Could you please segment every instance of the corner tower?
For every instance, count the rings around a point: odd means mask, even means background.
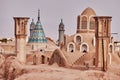
[[[16,47],[15,52],[16,50],[18,60],[23,63],[26,63],[26,43],[27,31],[27,27],[28,19],[30,18],[26,17],[14,17],[15,25],[15,36],[16,40],[15,41],[15,49]]]
[[[59,34],[58,45],[61,46],[59,45],[64,44],[64,30],[65,32],[64,26],[62,18],[61,21],[59,25],[59,30],[58,28]]]
[[[96,30],[94,31],[96,31],[95,35],[96,39],[96,44],[97,42],[96,47],[96,60],[97,58],[96,62],[96,66],[102,69],[103,71],[107,71],[108,65],[108,59],[107,61],[108,57],[108,46],[110,42],[111,32],[111,18],[113,17],[107,16],[97,16],[99,17],[95,17],[96,25]]]

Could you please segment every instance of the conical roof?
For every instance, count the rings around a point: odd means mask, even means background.
[[[61,19],[61,21],[59,25],[60,26],[64,26],[63,21],[63,19]]]
[[[64,30],[63,18],[62,20],[61,18],[61,21],[59,25],[59,30]]]
[[[92,15],[96,15],[95,11],[91,8],[89,7],[87,8],[83,11],[81,15],[85,15],[89,16]]]
[[[35,43],[39,42],[37,43],[43,43],[47,42],[44,31],[42,27],[42,25],[40,21],[40,17],[39,10],[38,11],[38,20],[36,24],[34,29],[30,32],[31,34],[28,42],[37,42]]]

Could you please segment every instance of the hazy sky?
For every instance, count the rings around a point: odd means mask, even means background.
[[[37,12],[38,8],[40,9],[41,21],[43,27],[45,32],[46,36],[48,36],[56,40],[57,40],[58,36],[58,26],[60,22],[60,19],[63,18],[63,21],[65,25],[65,33],[70,35],[75,33],[76,32],[77,20],[77,16],[80,15],[85,8],[89,7],[93,8],[98,16],[112,16],[112,32],[114,32],[119,33],[118,35],[113,35],[116,37],[119,39],[120,39],[120,19],[120,0],[0,0],[0,37],[14,37],[14,22],[13,18],[14,16],[19,17],[21,16],[30,17],[29,23],[28,26],[28,34],[29,32],[29,25],[31,21],[32,18],[35,19],[35,23],[37,19]]]

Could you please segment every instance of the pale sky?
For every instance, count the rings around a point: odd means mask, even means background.
[[[65,34],[71,35],[75,33],[76,32],[77,24],[77,16],[80,15],[85,8],[89,7],[93,8],[97,15],[100,16],[112,16],[112,22],[111,31],[115,33],[119,33],[118,35],[115,35],[113,36],[120,40],[120,20],[120,0],[0,0],[0,37],[14,37],[14,22],[13,18],[14,16],[19,17],[30,17],[29,23],[28,26],[28,34],[29,32],[29,26],[32,19],[32,18],[36,20],[34,20],[36,23],[37,17],[37,12],[39,8],[40,10],[41,22],[44,29],[45,35],[52,38],[52,39],[57,40],[58,36],[58,28],[60,21],[61,17],[62,18],[65,26]],[[29,34],[28,35],[29,37]]]

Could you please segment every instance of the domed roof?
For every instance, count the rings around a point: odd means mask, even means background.
[[[40,19],[40,12],[39,14],[40,10],[38,10],[38,21],[37,21],[35,26],[34,29],[33,28],[30,32],[30,37],[28,42],[33,42],[42,43],[46,43],[47,41],[46,37],[45,36],[44,29],[43,31],[42,25]],[[33,24],[33,23],[34,22],[30,23]]]
[[[81,15],[85,15],[89,16],[92,15],[96,15],[95,11],[91,8],[89,7],[87,8],[83,11]]]

